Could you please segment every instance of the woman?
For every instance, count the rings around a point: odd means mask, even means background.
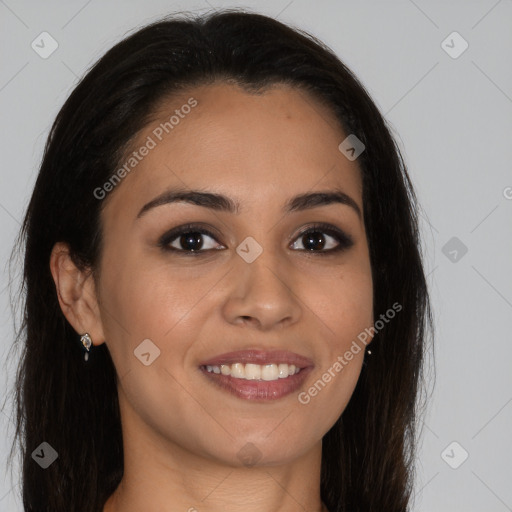
[[[418,205],[403,160],[384,120],[362,85],[328,48],[308,34],[261,15],[231,10],[200,17],[172,16],[142,28],[109,50],[75,88],[54,122],[19,239],[24,248],[25,317],[16,339],[24,345],[16,383],[17,435],[22,451],[24,511],[247,511],[404,511],[409,510],[414,468],[426,334],[431,318],[417,223]]]

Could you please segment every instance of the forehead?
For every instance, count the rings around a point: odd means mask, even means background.
[[[167,188],[174,186],[195,189],[201,188],[218,191],[239,199],[242,211],[262,203],[263,199],[276,199],[279,208],[287,196],[332,187],[341,188],[355,199],[361,207],[362,183],[359,166],[345,157],[338,148],[346,135],[331,111],[306,92],[286,85],[276,85],[260,94],[248,93],[234,84],[218,83],[193,88],[162,101],[151,120],[135,137],[120,167],[124,166],[124,177],[110,194],[106,210],[123,209],[125,213],[134,217],[142,205]]]

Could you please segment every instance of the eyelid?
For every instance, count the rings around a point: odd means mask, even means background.
[[[309,232],[315,232],[317,231],[326,233],[330,236],[341,239],[340,243],[343,244],[344,242],[347,246],[355,244],[353,238],[345,231],[328,223],[321,222],[317,222],[305,227],[301,232],[300,232],[291,239],[294,240],[299,237]],[[327,250],[322,252],[328,252]]]
[[[352,237],[343,230],[330,224],[323,222],[314,222],[308,225],[297,234],[291,237],[288,241],[290,243],[309,232],[320,232],[325,233],[334,238],[338,243],[337,247],[326,250],[312,251],[303,249],[301,250],[295,250],[295,252],[300,252],[327,255],[343,251],[354,245],[354,241]],[[212,251],[221,249],[210,249],[194,251],[189,251],[168,246],[179,236],[186,233],[195,232],[209,236],[217,241],[218,235],[212,232],[212,230],[200,223],[189,223],[171,229],[162,235],[158,242],[158,246],[163,250],[187,256],[196,256],[208,254]]]
[[[174,240],[181,235],[190,232],[197,232],[201,234],[209,236],[216,240],[220,236],[214,233],[210,228],[204,226],[200,223],[188,223],[171,229],[161,236],[158,242],[158,246],[164,250],[171,252],[186,254],[197,255],[202,253],[204,254],[209,252],[214,249],[195,251],[196,252],[182,250],[169,247],[170,242]]]

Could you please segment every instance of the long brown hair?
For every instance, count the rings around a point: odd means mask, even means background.
[[[259,14],[230,9],[203,16],[172,15],[139,29],[114,46],[83,77],[57,115],[46,144],[39,173],[15,247],[24,248],[23,284],[19,294],[23,314],[13,347],[22,350],[14,388],[17,439],[21,449],[23,503],[26,512],[99,512],[119,483],[123,473],[122,435],[116,383],[116,371],[105,343],[95,349],[95,357],[85,365],[77,335],[61,312],[48,261],[55,242],[66,241],[78,266],[96,272],[102,248],[101,203],[92,192],[106,182],[118,167],[124,148],[141,129],[161,99],[179,89],[230,78],[250,92],[278,82],[305,89],[330,108],[348,134],[355,134],[367,147],[357,160],[362,171],[364,220],[367,232],[374,287],[374,315],[377,319],[397,301],[403,309],[376,335],[352,397],[341,417],[324,437],[320,494],[331,512],[380,511],[406,512],[411,498],[420,414],[424,408],[426,342],[432,320],[426,280],[422,264],[418,219],[419,205],[399,149],[385,121],[361,83],[329,48],[307,33]],[[30,455],[45,440],[58,451],[58,461],[43,471]]]

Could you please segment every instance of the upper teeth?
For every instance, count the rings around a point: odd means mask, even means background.
[[[266,364],[264,365],[252,364],[235,363],[231,365],[205,366],[208,372],[249,380],[261,380],[270,381],[288,377],[299,372],[300,368],[294,365],[282,364]]]

